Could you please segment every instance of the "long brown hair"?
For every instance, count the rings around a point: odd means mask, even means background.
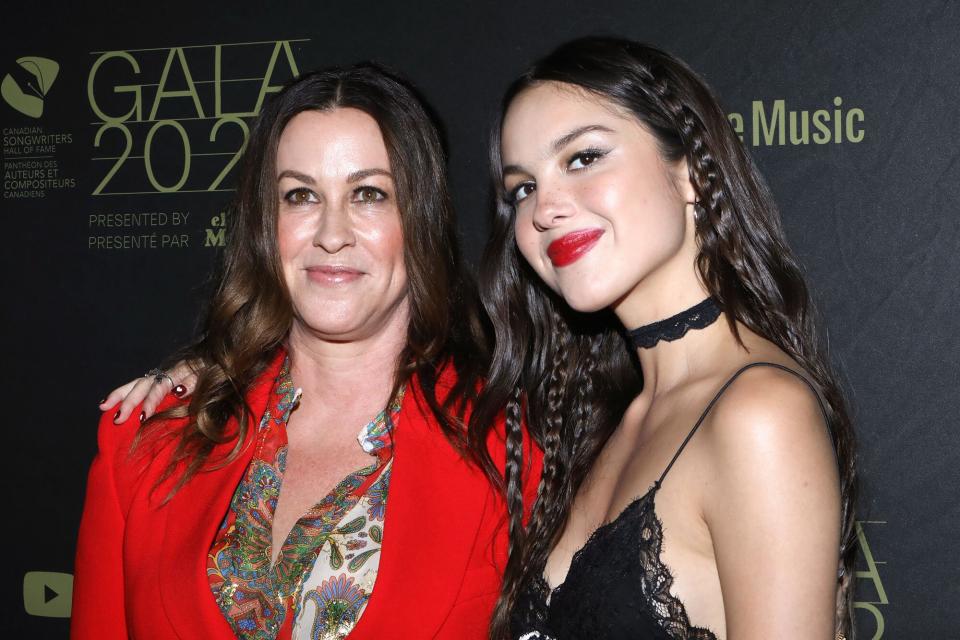
[[[389,155],[401,216],[410,311],[406,343],[397,363],[393,394],[416,373],[425,397],[443,432],[460,450],[467,446],[462,421],[465,402],[475,394],[477,375],[484,365],[482,332],[477,319],[474,282],[462,271],[453,209],[448,190],[444,148],[436,122],[413,88],[394,74],[370,62],[353,66],[320,70],[292,80],[265,107],[256,122],[244,155],[219,280],[200,339],[175,357],[188,361],[199,377],[190,403],[158,414],[145,423],[138,442],[165,431],[156,427],[172,418],[187,418],[185,428],[166,433],[177,440],[172,459],[161,481],[176,473],[177,480],[167,499],[202,468],[227,463],[238,455],[255,418],[244,398],[251,385],[261,375],[287,337],[292,323],[292,305],[278,257],[276,155],[279,138],[288,122],[301,111],[352,108],[366,112],[378,123]],[[439,395],[436,386],[440,368],[451,364],[457,371],[457,385]],[[215,445],[236,442],[224,460],[209,460]],[[236,418],[238,430],[226,432],[229,419]]]
[[[842,578],[839,586],[838,629],[850,628],[855,544],[854,519],[857,485],[854,435],[841,388],[824,348],[800,264],[786,244],[773,197],[705,82],[680,60],[653,47],[624,40],[594,37],[568,42],[537,63],[512,84],[503,100],[500,119],[493,129],[490,152],[498,204],[480,272],[481,297],[493,327],[495,342],[489,377],[472,416],[476,436],[507,404],[507,463],[505,475],[510,513],[510,556],[490,636],[496,639],[509,637],[510,616],[523,586],[542,568],[567,519],[571,503],[588,470],[620,420],[627,404],[643,388],[639,368],[610,313],[576,314],[546,288],[518,254],[514,234],[514,210],[502,188],[501,120],[515,97],[524,90],[547,80],[577,86],[628,111],[656,137],[663,158],[670,161],[686,160],[699,203],[697,221],[698,271],[709,292],[719,303],[735,336],[737,320],[778,346],[806,370],[825,403],[826,419],[839,463],[842,506]],[[524,531],[518,481],[524,466],[519,440],[524,413],[530,433],[545,451],[537,502]]]

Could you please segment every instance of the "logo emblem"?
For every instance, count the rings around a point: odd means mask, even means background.
[[[56,80],[60,67],[56,61],[41,57],[29,56],[17,59],[18,67],[13,71],[5,75],[0,86],[0,94],[9,105],[21,113],[34,118],[40,118],[43,112],[44,104],[43,100]]]
[[[24,608],[27,614],[31,616],[65,618],[70,617],[72,601],[73,575],[68,573],[46,572],[33,571],[25,573],[23,585]]]

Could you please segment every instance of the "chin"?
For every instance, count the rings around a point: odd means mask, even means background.
[[[298,314],[298,320],[303,328],[316,335],[333,338],[342,336],[346,339],[365,325],[363,315],[349,305],[338,304],[334,302],[311,307]]]
[[[565,291],[561,289],[557,291],[561,296],[569,307],[578,312],[585,313],[593,313],[607,308],[613,304],[616,298],[612,296],[606,296],[601,293],[594,290],[576,291]]]

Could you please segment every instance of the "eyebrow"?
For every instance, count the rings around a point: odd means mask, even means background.
[[[354,171],[347,176],[346,181],[352,184],[363,180],[371,176],[380,175],[393,179],[392,174],[387,170],[380,168],[371,168]],[[284,170],[278,174],[277,180],[279,181],[286,177],[292,178],[310,185],[316,185],[314,178],[307,174],[293,170]]]
[[[587,133],[596,132],[613,133],[613,130],[603,125],[595,124],[578,127],[554,140],[549,146],[552,154],[557,154],[565,147],[577,138]],[[506,177],[506,175],[528,173],[519,165],[508,165],[503,168],[503,176]]]
[[[552,143],[550,147],[553,153],[557,153],[578,137],[586,133],[598,131],[608,133],[613,133],[613,130],[608,127],[597,124],[579,127],[564,135],[558,138]]]
[[[361,181],[371,176],[377,175],[384,176],[392,180],[393,180],[392,174],[387,170],[380,168],[372,168],[368,169],[364,169],[353,172],[347,176],[347,183],[353,183]]]
[[[284,178],[289,177],[308,184],[313,185],[315,184],[315,180],[310,176],[306,174],[292,170],[284,170],[278,174],[277,178],[278,182]]]

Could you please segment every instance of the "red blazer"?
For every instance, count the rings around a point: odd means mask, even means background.
[[[74,640],[154,639],[211,640],[236,638],[212,596],[206,574],[207,553],[235,490],[250,461],[254,447],[246,446],[236,460],[221,469],[197,474],[166,504],[160,504],[170,483],[150,492],[171,458],[172,448],[169,444],[150,456],[127,455],[139,425],[136,417],[116,426],[107,414],[101,419],[98,436],[99,450],[90,471],[76,557],[71,636]],[[438,429],[414,380],[403,402],[399,424],[394,436],[394,456],[379,568],[375,588],[350,640],[406,638],[484,639],[497,594],[506,555],[505,505],[481,472],[461,458]],[[257,416],[262,415],[283,357],[274,362],[248,393],[248,403]],[[502,428],[490,444],[497,463],[503,465]],[[230,450],[229,443],[214,450],[214,456]],[[537,478],[530,478],[526,487],[535,492]],[[540,469],[538,452],[531,468]]]

